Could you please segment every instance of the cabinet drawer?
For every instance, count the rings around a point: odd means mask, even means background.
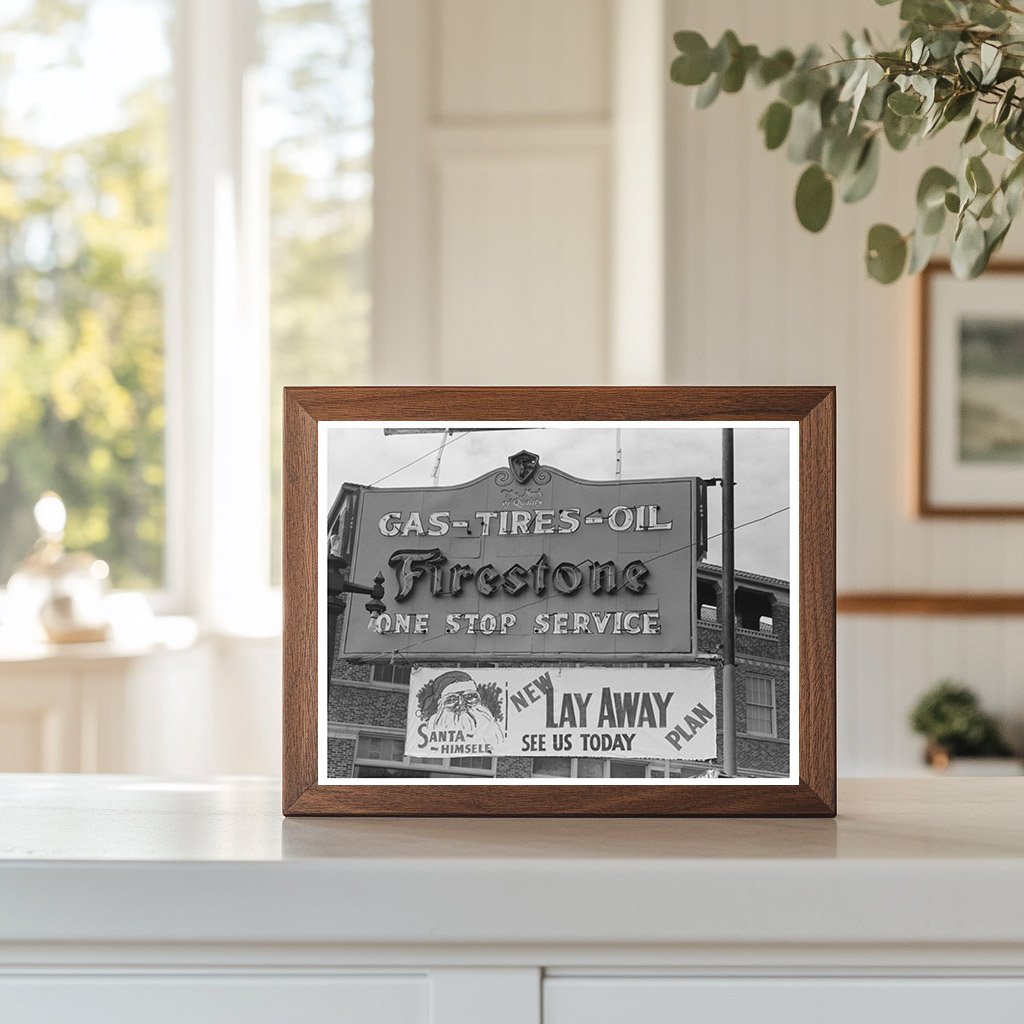
[[[144,1021],[148,1024],[236,1024],[368,1024],[428,1024],[428,988],[426,976],[340,976],[318,977],[290,975],[267,977],[242,975],[220,976],[199,975],[147,976],[128,975],[66,976],[39,975],[30,977],[0,977],[0,1020],[29,1024],[48,1024],[65,1019],[80,1024],[119,1024],[131,1021]]]
[[[812,1020],[817,1024],[897,1024],[935,1024],[939,1021],[984,1020],[985,1024],[1020,1024],[1024,1017],[1024,978],[897,979],[803,978],[781,979],[745,978],[741,979],[662,977],[633,978],[549,977],[544,986],[544,1024],[635,1024],[639,1021],[690,1022],[697,1020],[755,1020],[760,1024],[791,1024],[795,1021]]]

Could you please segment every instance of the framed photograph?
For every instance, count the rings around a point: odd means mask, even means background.
[[[835,814],[835,396],[832,388],[288,388],[284,404],[284,814],[297,815],[803,815]]]
[[[1024,282],[1024,263],[991,264],[982,277],[968,281],[957,280],[946,263],[934,263],[924,270],[920,280],[919,307],[916,511],[920,516],[1024,516],[1024,304],[1020,301]]]

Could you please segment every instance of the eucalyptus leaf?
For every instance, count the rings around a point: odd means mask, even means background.
[[[932,166],[925,171],[919,183],[916,198],[919,210],[926,212],[931,209],[944,204],[946,193],[949,188],[956,184],[957,180],[955,176],[943,168],[936,166]]]
[[[980,140],[988,152],[994,155],[1003,155],[1006,141],[1004,129],[1000,125],[990,122],[982,127],[980,134]]]
[[[985,234],[978,220],[969,212],[964,212],[957,233],[954,238],[951,255],[951,267],[957,277],[965,280],[976,276],[979,271],[974,269],[985,260],[986,246]]]
[[[877,137],[871,137],[864,143],[860,157],[849,180],[844,186],[841,196],[845,203],[855,203],[866,197],[874,187],[877,181],[880,165],[879,152],[880,148]]]
[[[821,165],[829,176],[839,179],[854,169],[864,147],[865,140],[862,133],[859,137],[853,137],[843,132],[836,126],[822,133]]]
[[[819,102],[819,109],[821,121],[823,125],[835,120],[837,121],[841,115],[838,111],[840,89],[834,87],[827,91]]]
[[[702,51],[709,54],[710,48],[705,38],[701,33],[690,30],[682,30],[673,33],[673,42],[679,52],[685,54]]]
[[[819,159],[822,147],[822,127],[818,103],[811,101],[805,101],[794,110],[788,138],[787,155],[791,161],[797,163]]]
[[[846,82],[839,96],[840,102],[849,102],[853,105],[848,130],[852,132],[857,120],[860,108],[869,89],[880,82],[884,73],[879,64],[870,58],[863,58],[859,64]]]
[[[923,124],[923,118],[917,117],[900,117],[887,108],[883,116],[883,127],[886,140],[895,151],[902,151],[920,130]]]
[[[947,123],[961,118],[969,114],[973,107],[976,98],[973,93],[961,93],[950,96],[943,106],[943,117]]]
[[[979,53],[982,72],[981,85],[986,86],[994,83],[1002,63],[1002,49],[987,40],[981,45]]]
[[[875,84],[869,87],[862,103],[859,118],[862,123],[867,121],[876,122],[881,120],[885,111],[887,98],[893,91],[893,84],[883,77]]]
[[[947,210],[945,202],[925,210],[919,210],[916,230],[929,236],[940,234],[945,224]]]
[[[975,115],[970,122],[961,142],[961,146],[966,146],[978,136],[983,126],[982,120]]]
[[[793,111],[789,105],[779,101],[774,101],[766,110],[762,116],[760,124],[764,133],[766,149],[773,150],[779,148],[785,140],[791,124]]]
[[[792,52],[782,48],[770,56],[762,57],[753,70],[753,78],[760,86],[765,87],[782,78],[791,71],[795,63],[795,58]]]
[[[994,183],[991,175],[980,156],[973,156],[968,161],[966,171],[967,180],[972,186],[976,194],[986,195],[992,192],[994,188]]]
[[[919,227],[912,233],[907,272],[913,274],[920,272],[932,258],[941,236],[941,232],[927,233]]]
[[[721,87],[723,92],[730,93],[738,92],[743,87],[747,73],[758,59],[759,55],[756,47],[744,46],[734,54],[732,62],[721,74]]]
[[[710,52],[705,45],[703,52],[693,53],[684,53],[673,60],[670,69],[670,76],[673,81],[685,85],[699,85],[704,83],[711,73]],[[691,34],[697,36],[696,32]]]
[[[991,4],[986,2],[975,2],[970,4],[968,15],[971,21],[990,29],[999,30],[1005,28],[1008,22],[1006,15]]]
[[[698,109],[705,109],[711,105],[720,93],[720,77],[717,73],[713,73],[705,83],[699,87],[694,96],[694,106]]]
[[[900,16],[905,20],[922,22],[927,25],[942,25],[957,18],[957,11],[941,0],[902,0]]]
[[[1020,209],[1022,197],[1024,199],[1024,177],[1018,177],[1004,186],[1004,192],[1007,202],[1007,213],[1010,219],[1011,223],[1018,213]]]
[[[888,224],[876,224],[869,231],[867,241],[866,266],[870,277],[883,284],[888,284],[898,279],[903,272],[907,259],[907,242],[897,229]]]
[[[780,98],[784,101],[795,107],[804,102],[807,97],[807,74],[802,71],[795,71],[786,77],[782,82],[779,93]]]
[[[929,46],[933,60],[945,60],[953,55],[961,44],[960,32],[953,30],[943,30],[930,33]]]
[[[957,191],[960,201],[959,211],[962,212],[977,196],[977,186],[975,177],[967,175],[968,161],[964,160],[959,169],[957,177]]]
[[[920,99],[916,96],[910,93],[895,91],[888,96],[888,107],[893,113],[901,116],[914,114],[920,109]]]
[[[721,37],[711,53],[711,70],[720,74],[726,70],[732,63],[735,55],[741,50],[741,43],[733,30],[726,30]]]
[[[999,101],[996,107],[993,119],[998,125],[1007,120],[1013,109],[1013,104],[1016,94],[1016,82],[1009,84]]]
[[[1017,159],[1013,165],[1005,172],[1002,180],[1001,187],[1007,202],[1007,211],[1012,220],[1019,212],[1022,196],[1024,196],[1024,157]]]
[[[812,232],[817,232],[823,229],[827,223],[831,214],[834,195],[833,183],[818,164],[810,164],[803,173],[798,181],[795,197],[795,205],[798,218],[804,228]]]
[[[911,77],[911,84],[915,91],[922,97],[923,101],[922,111],[927,112],[931,109],[935,101],[935,96],[936,84],[935,79],[919,74],[917,74]]]
[[[921,137],[926,137],[932,134],[941,128],[944,123],[944,108],[939,105],[935,105],[926,119],[926,123]]]

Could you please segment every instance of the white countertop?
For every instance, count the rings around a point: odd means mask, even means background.
[[[465,948],[491,944],[556,944],[917,943],[1024,947],[1024,780],[959,778],[841,781],[837,820],[701,819],[283,819],[277,783],[242,778],[191,782],[108,776],[0,776],[0,942],[242,942],[436,945]]]

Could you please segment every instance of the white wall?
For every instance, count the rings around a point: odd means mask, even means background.
[[[814,237],[796,222],[791,197],[800,170],[780,152],[765,152],[755,123],[771,97],[758,89],[719,98],[708,111],[692,110],[692,90],[667,86],[667,377],[672,384],[836,384],[839,398],[839,590],[1024,590],[1024,522],[920,521],[909,514],[911,378],[913,284],[907,280],[885,289],[866,278],[861,257],[868,226],[883,219],[910,229],[917,178],[928,164],[943,160],[955,133],[901,154],[884,152],[879,191],[855,207],[839,204],[827,229]],[[1024,622],[1019,618],[966,619],[841,617],[839,624],[839,719],[840,771],[846,774],[896,774],[915,767],[921,745],[906,729],[907,712],[921,691],[941,676],[959,677],[977,689],[992,709],[1009,717],[1018,733],[1024,718]],[[765,48],[837,41],[843,28],[887,26],[876,38],[894,39],[895,8],[878,9],[870,0],[776,0],[770,5],[744,0],[668,0],[668,29],[693,28],[715,41],[725,27]],[[1024,252],[1020,229],[1008,239],[1007,256]]]
[[[376,380],[388,383],[602,383],[615,359],[616,281],[615,259],[617,184],[631,168],[615,162],[616,125],[629,126],[637,160],[660,171],[644,146],[651,140],[660,145],[660,125],[646,123],[643,116],[662,102],[661,77],[638,75],[639,88],[620,92],[615,72],[615,22],[625,4],[602,0],[376,0],[374,11],[377,53],[374,260],[374,368]],[[643,17],[648,72],[656,67],[663,29],[659,4],[630,0],[632,14]],[[660,276],[660,243],[641,204],[628,202],[655,277]],[[635,316],[644,318],[647,350],[642,364],[650,381],[652,335],[661,343],[660,293]],[[660,230],[660,196],[652,196],[656,224]]]
[[[536,383],[837,384],[839,391],[839,581],[841,590],[1024,590],[1024,523],[917,520],[909,512],[913,284],[907,280],[885,289],[866,279],[861,255],[868,226],[883,219],[909,228],[918,176],[955,143],[955,132],[902,154],[884,152],[881,184],[874,195],[852,208],[840,203],[823,234],[810,236],[796,223],[791,197],[800,169],[763,147],[755,124],[770,95],[755,89],[719,98],[709,111],[692,110],[692,92],[667,82],[672,29],[696,28],[714,41],[725,27],[765,47],[837,41],[843,28],[873,27],[879,40],[895,37],[895,8],[879,8],[870,0],[715,0],[375,0],[378,58],[375,373],[379,383]],[[1018,618],[967,619],[843,617],[839,624],[840,770],[846,774],[892,774],[916,769],[920,744],[905,725],[908,711],[921,691],[943,675],[962,678],[1024,735],[1024,621]],[[1024,253],[1019,230],[1009,238],[1006,254]]]

